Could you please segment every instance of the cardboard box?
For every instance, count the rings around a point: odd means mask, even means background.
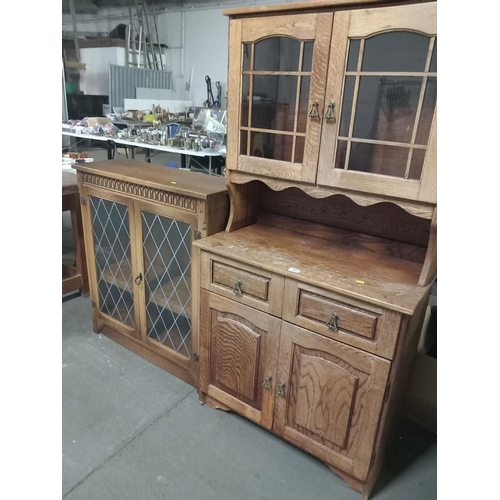
[[[98,125],[105,125],[109,123],[111,123],[111,119],[106,117],[88,117],[87,120],[87,124],[90,128],[91,127]]]

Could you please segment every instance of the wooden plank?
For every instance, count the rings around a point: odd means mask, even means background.
[[[309,95],[309,106],[318,101],[319,118],[314,118],[308,117],[307,128],[307,133],[304,150],[302,173],[300,180],[303,182],[314,183],[316,180],[321,137],[322,125],[325,121],[323,117],[326,108],[325,93],[325,82],[327,78],[328,72],[330,45],[330,39],[333,21],[333,14],[319,14],[317,17],[317,23],[314,46],[314,55],[312,63],[312,74]]]
[[[328,183],[336,187],[369,193],[376,193],[382,195],[400,198],[406,200],[419,200],[420,186],[420,181],[407,180],[390,176],[352,170],[332,169]]]
[[[255,182],[251,182],[239,185],[231,181],[234,171],[228,170],[226,173],[227,185],[230,196],[230,212],[226,231],[230,232],[252,224],[256,221],[257,215],[257,202],[256,191],[257,187]],[[253,176],[248,180],[254,181]]]
[[[199,362],[200,348],[200,296],[201,289],[200,278],[200,249],[193,247],[191,249],[191,259],[192,257],[191,268],[196,271],[191,273],[192,296],[191,301],[192,311],[191,320],[192,354],[191,370],[195,379],[197,388],[199,388],[199,372],[200,366]],[[198,356],[198,360],[195,359],[196,355]]]
[[[79,274],[74,266],[70,266],[63,263],[62,266],[62,294],[66,294],[73,291],[80,290],[82,287],[82,279],[80,274]]]
[[[432,203],[437,203],[437,107],[435,110],[430,132],[427,153],[425,156],[421,179],[420,189],[417,200]]]
[[[282,178],[288,180],[302,181],[302,164],[298,163],[294,164],[279,160],[240,155],[238,158],[237,163],[237,168],[239,171],[248,172],[257,175],[269,176],[275,178]]]
[[[353,201],[361,206],[370,206],[375,204],[388,202],[397,205],[410,214],[426,219],[431,219],[434,211],[434,205],[422,202],[400,199],[380,194],[367,194],[357,191],[328,186],[317,186],[281,179],[253,175],[243,172],[231,171],[228,188],[231,192],[239,186],[243,187],[247,184],[257,180],[265,184],[275,191],[280,191],[294,187],[299,189],[308,195],[316,199],[329,197],[338,194],[347,196]],[[247,225],[255,221],[257,207],[252,204],[252,217],[248,219]],[[232,196],[231,207],[239,200],[236,196]],[[251,197],[243,207],[245,207],[251,202],[255,205],[255,200]],[[237,211],[243,210],[242,207],[235,207]]]
[[[237,168],[238,158],[240,151],[240,134],[239,130],[240,122],[240,102],[242,94],[242,78],[241,74],[242,66],[241,20],[232,20],[229,25],[229,52],[227,94],[227,148],[226,161],[227,169]]]
[[[279,275],[296,279],[335,292],[395,311],[407,314],[412,314],[427,289],[417,286],[422,265],[369,252],[312,237],[303,236],[298,239],[297,234],[286,230],[257,223],[231,233],[225,232],[219,233],[208,239],[196,241],[194,245],[210,252],[230,258],[238,254],[238,261]],[[330,258],[335,254],[335,259]]]
[[[371,35],[378,32],[387,31],[393,29],[418,31],[431,35],[436,35],[437,31],[437,13],[436,2],[410,5],[403,5],[384,7],[362,10],[353,10],[351,16],[348,37],[362,37]]]
[[[205,200],[209,195],[226,191],[225,181],[222,177],[206,175],[202,173],[185,171],[134,160],[117,159],[71,165],[75,170],[139,185],[164,190],[173,193],[181,194]]]
[[[331,172],[334,166],[335,154],[337,142],[336,137],[338,130],[342,108],[342,97],[344,77],[343,76],[343,71],[329,71],[326,85],[325,98],[328,102],[333,101],[336,105],[335,112],[337,116],[334,120],[324,120],[321,135],[321,147],[318,162],[317,182],[321,185],[332,185],[331,176]],[[329,68],[340,68],[344,69],[348,42],[347,35],[350,17],[350,11],[335,13],[331,41],[329,57]]]
[[[203,251],[200,274],[201,286],[233,301],[244,304],[263,312],[277,316],[281,316],[282,308],[282,296],[284,284],[284,280],[282,276],[267,272],[261,268],[246,265],[240,262],[217,255],[212,255]],[[243,295],[236,295],[233,291],[235,281],[240,278],[243,283]],[[218,277],[216,267],[226,263],[225,276],[219,272]],[[249,288],[245,293],[245,283],[253,281]],[[257,295],[257,289],[261,291],[261,296]],[[229,273],[233,280],[227,279]],[[262,293],[265,289],[265,297]],[[254,294],[248,293],[253,290]]]
[[[223,15],[230,16],[248,16],[267,15],[275,13],[284,13],[307,10],[327,10],[342,8],[355,8],[360,6],[360,0],[312,0],[305,2],[295,2],[283,4],[266,5],[262,5],[247,7],[236,7],[223,10]],[[380,0],[362,0],[362,7],[366,6],[368,7],[380,5],[381,3],[386,5],[388,2],[401,3],[400,0],[390,0],[386,1]]]
[[[246,19],[242,21],[241,36],[242,43],[250,43],[268,37],[271,32],[275,36],[287,36],[302,40],[314,40],[316,29],[316,14],[308,13],[298,15],[276,16],[265,18],[260,18]]]
[[[436,278],[437,274],[437,209],[436,207],[431,224],[431,229],[429,238],[429,242],[424,262],[418,284],[421,286],[427,286],[432,284]]]

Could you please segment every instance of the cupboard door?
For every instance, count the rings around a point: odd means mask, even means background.
[[[384,397],[390,362],[283,321],[282,326],[275,409],[274,431],[299,447],[362,481],[366,479],[369,468]]]
[[[200,374],[199,383],[201,391],[205,393],[258,424],[270,429],[272,425],[274,402],[273,389],[275,385],[279,345],[280,323],[279,319],[202,289],[201,293],[200,330]]]
[[[139,255],[140,271],[143,277],[140,288],[140,297],[141,309],[144,313],[142,320],[142,340],[163,354],[167,353],[171,359],[187,368],[191,367],[192,354],[197,346],[193,345],[191,300],[192,296],[191,279],[191,244],[194,239],[194,230],[197,226],[197,217],[169,207],[163,207],[145,202],[136,202],[135,206],[136,226],[139,232],[137,255]]]
[[[437,34],[435,2],[422,4],[335,12],[332,35],[328,79],[325,99],[335,105],[331,119],[324,119],[323,123],[318,171],[318,184],[435,203],[436,157]]]
[[[135,249],[132,243],[134,237],[132,215],[132,203],[127,199],[118,195],[108,193],[104,195],[96,191],[88,190],[88,213],[86,220],[90,218],[92,254],[93,258],[90,262],[89,271],[91,278],[92,298],[103,322],[119,331],[140,338],[140,316],[136,306],[136,298],[137,288],[133,282],[136,275],[136,265]]]
[[[326,78],[333,13],[315,14],[307,14],[236,20],[230,22],[230,50],[228,96],[228,155],[227,168],[272,177],[314,183],[316,178],[322,115],[324,111],[324,83]]]

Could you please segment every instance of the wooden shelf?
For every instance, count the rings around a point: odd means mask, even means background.
[[[65,65],[67,68],[78,69],[86,69],[86,65],[87,64],[74,61],[65,61]]]
[[[191,319],[191,293],[186,290],[177,289],[177,296],[175,293],[171,296],[174,288],[172,282],[167,282],[156,289],[151,298],[153,302],[163,308],[168,309],[177,314],[182,314]],[[129,264],[125,261],[111,263],[102,273],[102,277],[107,283],[132,292],[133,288],[132,271]],[[165,270],[164,266],[158,266],[154,268],[155,273],[160,276],[164,274]],[[187,275],[186,279],[189,284],[190,276]],[[183,309],[182,304],[188,304]],[[166,297],[171,297],[167,302]]]
[[[177,288],[177,296],[175,293],[171,296],[174,287],[172,283],[168,282],[157,289],[153,294],[152,301],[163,308],[170,309],[173,313],[185,315],[190,320],[192,316],[191,311],[191,293],[186,290],[184,290]],[[182,304],[187,304],[183,310]],[[167,303],[166,297],[170,297]],[[189,281],[189,277],[186,279]]]
[[[423,253],[421,249],[412,245],[386,242],[386,248],[382,239],[350,231],[341,230],[285,217],[261,214],[259,222],[233,232],[222,232],[196,242],[192,245],[232,259],[236,254],[241,262],[273,272],[380,306],[406,314],[413,314],[428,288],[417,286],[422,266]]]
[[[62,263],[62,294],[65,294],[74,291],[80,290],[82,286],[82,278],[75,267]]]

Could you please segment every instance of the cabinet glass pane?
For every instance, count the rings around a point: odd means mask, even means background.
[[[271,37],[255,43],[254,68],[255,71],[299,71],[300,41],[287,37]]]
[[[247,154],[248,133],[248,132],[244,130],[240,132],[240,154],[245,155]]]
[[[126,205],[90,196],[90,207],[92,222],[92,228],[94,244],[94,257],[96,265],[100,310],[118,321],[134,328],[134,301],[132,275],[130,234],[129,227],[129,213]]]
[[[347,63],[347,71],[356,71],[357,69],[359,55],[360,41],[359,39],[353,39],[349,41],[349,47]]]
[[[356,108],[353,136],[357,138],[409,143],[411,140],[422,83],[422,78],[364,76],[360,78],[359,90]]]
[[[294,126],[295,108],[297,85],[297,76],[254,75],[252,110],[251,123],[252,128],[262,128],[276,130],[293,131]]]
[[[147,336],[151,339],[170,349],[190,358],[191,347],[191,228],[189,224],[173,219],[142,211],[143,252],[144,258],[147,324]]]
[[[424,161],[426,153],[426,150],[418,149],[414,149],[413,151],[411,163],[410,164],[409,179],[420,180]]]
[[[296,140],[294,162],[295,163],[302,163],[304,154],[305,142],[305,137],[296,136]]]
[[[299,101],[299,107],[297,113],[297,132],[305,133],[306,132],[308,116],[309,90],[310,92],[310,76],[302,76],[301,79]]]
[[[428,77],[427,83],[417,131],[415,142],[423,145],[427,144],[437,99],[437,77]]]
[[[243,71],[249,71],[251,66],[251,44],[243,44],[243,56],[242,54],[243,60]]]
[[[345,80],[342,105],[340,126],[339,135],[345,137],[348,135],[351,118],[353,97],[355,84],[355,76],[346,76]]]
[[[312,60],[313,54],[314,42],[304,42],[303,58],[302,69],[303,72],[308,72],[312,71]]]
[[[390,146],[383,144],[372,144],[352,142],[351,144],[348,170],[367,172],[398,177],[404,177],[409,152],[409,148]]]
[[[369,71],[380,72],[384,71],[407,72],[423,72],[426,64],[430,40],[428,36],[410,32],[400,31],[376,35],[365,40],[365,44],[361,71]]]
[[[344,169],[345,165],[345,161],[347,152],[347,141],[343,141],[339,140],[337,146],[336,156],[335,160],[335,164],[334,168]]]
[[[437,40],[436,38],[434,45],[431,60],[429,72],[437,72]]]
[[[250,88],[250,75],[242,75],[242,84],[241,117],[241,126],[247,127],[249,125],[248,120],[249,116],[249,110]]]
[[[261,157],[290,162],[292,154],[293,136],[289,135],[270,134],[258,132],[251,132],[251,146],[250,155],[252,156]]]

